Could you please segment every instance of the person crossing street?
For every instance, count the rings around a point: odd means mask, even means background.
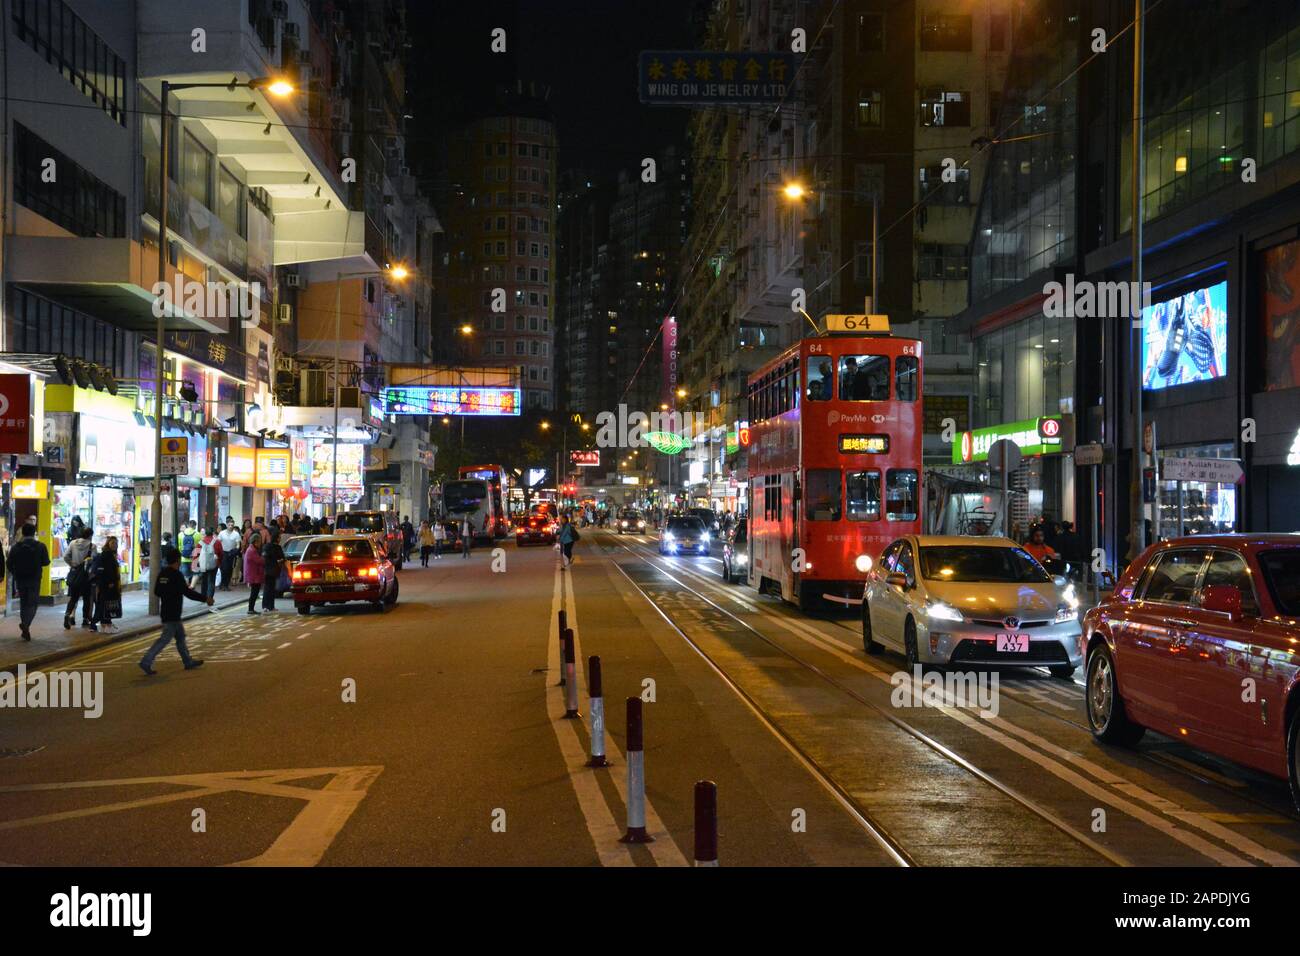
[[[20,539],[11,547],[8,558],[8,572],[13,577],[20,604],[19,630],[23,640],[31,641],[30,626],[37,613],[42,570],[51,563],[47,546],[36,538],[36,526],[34,522],[27,522],[22,525]]]
[[[212,606],[214,599],[195,591],[187,585],[180,569],[181,555],[175,548],[166,548],[162,554],[164,565],[159,574],[154,591],[159,599],[159,610],[162,626],[161,635],[151,646],[138,665],[147,676],[154,676],[157,672],[152,668],[157,655],[174,639],[185,670],[191,670],[202,666],[204,660],[194,658],[190,655],[186,641],[186,636],[181,617],[185,597]]]

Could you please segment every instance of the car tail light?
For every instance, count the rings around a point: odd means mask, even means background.
[[[292,573],[293,580],[308,580],[311,578],[312,574],[310,570],[295,569]]]
[[[365,576],[378,579],[380,571],[379,566],[377,565],[366,568],[364,572]]]

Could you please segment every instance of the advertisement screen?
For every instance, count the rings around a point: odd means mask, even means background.
[[[364,459],[365,445],[358,443],[339,443],[338,448],[337,481],[339,500],[340,504],[356,504],[361,500],[363,487]],[[311,472],[310,481],[313,503],[329,504],[334,481],[333,466],[334,445],[327,441],[313,442],[311,450]]]
[[[520,390],[516,388],[482,387],[471,388],[420,386],[387,387],[384,392],[383,415],[461,415],[484,416],[517,415],[521,413]]]
[[[1226,307],[1227,285],[1226,281],[1195,290],[1143,309],[1143,390],[1160,390],[1179,385],[1220,378],[1227,374],[1227,314]]]

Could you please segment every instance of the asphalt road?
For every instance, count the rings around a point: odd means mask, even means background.
[[[94,720],[73,709],[1,709],[0,722],[0,863],[18,865],[685,865],[693,858],[693,784],[705,778],[718,784],[720,856],[724,865],[1295,865],[1300,859],[1300,822],[1282,785],[1150,735],[1136,752],[1102,749],[1083,727],[1081,688],[1036,671],[1002,680],[997,717],[956,706],[898,707],[891,698],[901,659],[865,656],[853,616],[813,617],[720,579],[714,558],[659,558],[649,538],[588,532],[570,572],[560,572],[552,549],[503,546],[404,569],[398,606],[383,613],[358,605],[300,617],[286,601],[274,616],[226,610],[190,622],[191,650],[208,664],[188,673],[170,648],[147,679],[135,665],[149,638],[124,642],[51,667],[103,677],[103,714]],[[563,606],[575,628],[581,662],[596,653],[603,663],[611,768],[586,769],[589,702],[582,682],[581,721],[564,721],[555,612]],[[626,826],[625,699],[632,694],[644,699],[648,846],[619,843]]]

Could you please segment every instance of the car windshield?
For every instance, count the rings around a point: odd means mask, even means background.
[[[736,525],[733,533],[735,542],[744,541],[747,536],[747,519],[741,519]]]
[[[369,541],[365,539],[356,539],[336,541],[325,539],[319,539],[310,542],[303,555],[303,561],[318,560],[322,561],[337,558],[359,558],[370,559],[374,557],[374,551]]]
[[[1263,552],[1259,555],[1259,561],[1271,595],[1281,614],[1290,617],[1300,617],[1300,549],[1280,549]]]
[[[444,500],[447,512],[455,514],[477,511],[487,496],[487,488],[486,483],[480,480],[446,482],[444,486]]]
[[[699,533],[704,530],[702,522],[698,518],[690,517],[674,517],[669,519],[666,530],[673,532],[688,533]]]
[[[989,546],[930,546],[920,548],[921,574],[923,578],[943,582],[1040,583],[1046,583],[1052,580],[1037,562],[1019,548]]]
[[[311,540],[309,537],[294,537],[284,544],[283,550],[287,558],[295,559],[301,555]]]
[[[370,512],[345,512],[338,515],[337,522],[337,528],[355,530],[368,533],[373,532],[380,532],[384,530],[384,522],[381,514]]]

